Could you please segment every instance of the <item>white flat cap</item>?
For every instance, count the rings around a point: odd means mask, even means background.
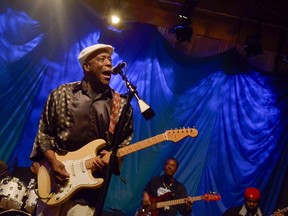
[[[110,55],[114,52],[114,48],[110,45],[104,44],[97,44],[90,46],[83,49],[80,53],[78,57],[78,59],[81,65],[83,65],[87,57],[94,52],[101,49],[107,50],[107,51]]]

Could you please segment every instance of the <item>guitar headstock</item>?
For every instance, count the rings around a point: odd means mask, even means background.
[[[203,200],[208,201],[217,201],[221,199],[221,195],[219,193],[213,192],[208,192],[210,193],[206,193],[204,196],[203,194],[203,198],[202,196]]]
[[[168,140],[172,141],[177,142],[186,137],[189,136],[194,138],[195,137],[198,135],[198,130],[195,128],[188,128],[186,129],[178,129],[170,130],[166,130],[164,134],[166,135],[167,139]]]

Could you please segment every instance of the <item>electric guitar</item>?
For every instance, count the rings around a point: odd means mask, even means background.
[[[141,208],[137,211],[136,215],[143,216],[158,216],[158,209],[176,205],[184,204],[186,198],[172,200],[167,200],[172,196],[171,192],[169,192],[162,195],[163,196],[155,197],[149,196],[150,198],[151,205],[145,208]],[[221,196],[218,194],[214,192],[210,192],[200,196],[188,197],[193,201],[191,202],[203,200],[208,201],[217,201],[221,199]],[[165,200],[166,200],[168,201],[162,201]]]
[[[288,213],[288,207],[286,207],[278,211],[279,212],[283,213],[284,215],[287,211]],[[270,216],[274,216],[275,214],[274,213]]]
[[[104,181],[103,178],[96,178],[92,176],[93,160],[97,155],[98,151],[106,146],[106,142],[100,138],[89,143],[78,150],[62,155],[56,154],[56,158],[64,164],[67,171],[70,175],[70,177],[64,185],[56,184],[55,179],[50,175],[48,171],[50,168],[48,163],[39,167],[37,175],[38,190],[39,196],[43,202],[50,206],[59,205],[68,199],[79,190],[85,188],[98,188],[102,186]],[[194,137],[198,136],[198,130],[194,128],[189,128],[187,129],[182,129],[168,130],[163,133],[147,139],[118,149],[116,156],[121,157],[145,148],[149,147],[166,140],[177,142],[187,136]],[[104,155],[107,156],[109,162],[109,155]]]

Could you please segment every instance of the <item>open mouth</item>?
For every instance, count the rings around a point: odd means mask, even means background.
[[[102,74],[105,79],[110,79],[111,77],[111,71],[104,71],[106,72],[102,72]]]

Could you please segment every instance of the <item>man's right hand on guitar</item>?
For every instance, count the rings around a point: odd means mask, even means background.
[[[61,184],[65,184],[65,181],[66,183],[70,176],[70,175],[65,168],[65,165],[56,158],[55,153],[55,152],[51,150],[48,150],[44,152],[44,154],[49,163],[51,168],[54,173],[56,181]]]
[[[142,205],[143,207],[147,207],[147,206],[151,205],[150,198],[148,193],[144,191],[143,194],[142,201]]]
[[[50,161],[50,165],[53,171],[54,171],[55,177],[57,182],[61,184],[65,184],[69,178],[70,176],[71,175],[67,172],[63,163],[56,159],[52,161]]]

